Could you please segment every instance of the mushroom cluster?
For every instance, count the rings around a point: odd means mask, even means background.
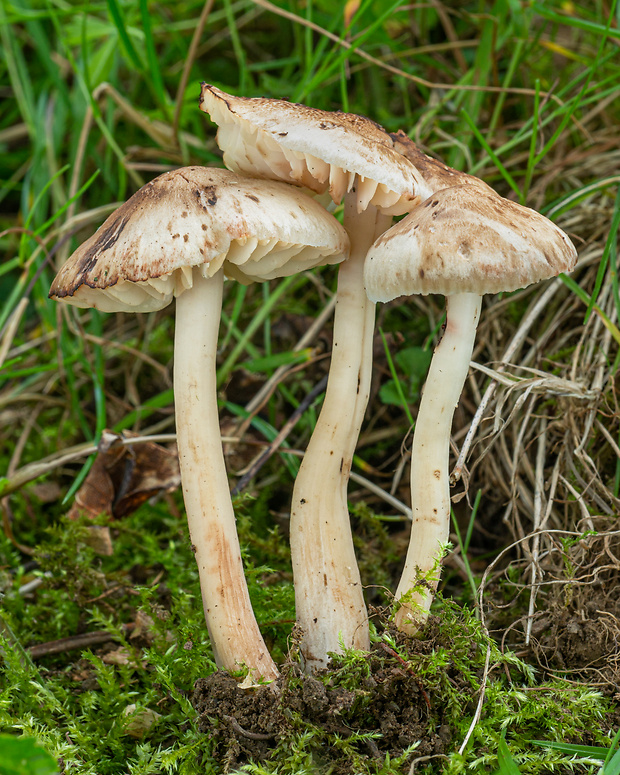
[[[418,169],[394,147],[394,141],[383,128],[366,118],[352,114],[328,112],[273,99],[235,97],[203,83],[200,106],[218,126],[217,138],[227,167],[261,178],[280,180],[307,188],[318,194],[327,194],[337,204],[344,201],[344,226],[351,240],[351,254],[339,270],[331,365],[322,409],[296,479],[292,498],[290,532],[297,621],[303,634],[300,649],[308,670],[326,666],[329,653],[341,651],[341,645],[363,649],[370,647],[368,619],[353,544],[347,501],[347,488],[352,461],[368,400],[371,380],[374,309],[363,288],[363,264],[370,245],[391,224],[391,216],[409,212],[431,193]]]
[[[370,648],[368,618],[353,544],[346,487],[370,389],[375,302],[417,293],[440,293],[448,297],[446,330],[432,362],[416,423],[411,467],[413,524],[410,547],[398,590],[397,627],[411,634],[425,620],[439,576],[441,555],[448,538],[449,516],[448,456],[452,415],[468,371],[482,294],[512,290],[571,269],[577,256],[569,239],[543,216],[502,198],[479,179],[450,168],[420,152],[403,132],[391,135],[369,119],[352,114],[322,111],[278,100],[236,97],[203,83],[200,106],[218,126],[217,138],[228,170],[189,166],[160,176],[131,196],[70,259],[55,278],[50,294],[55,299],[108,312],[160,310],[176,298],[174,385],[179,455],[188,522],[199,571],[206,621],[218,666],[231,670],[245,664],[254,679],[272,680],[279,672],[268,652],[252,610],[244,575],[221,445],[215,383],[217,341],[224,275],[244,283],[285,276],[320,264],[340,262],[331,367],[323,406],[293,489],[290,530],[297,620],[302,633],[300,650],[307,671],[326,666],[331,653],[346,647]],[[343,203],[343,228],[320,202]],[[407,216],[391,228],[393,214]]]

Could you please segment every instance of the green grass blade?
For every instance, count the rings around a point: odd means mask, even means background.
[[[273,354],[267,356],[255,358],[244,362],[242,367],[250,372],[265,373],[269,373],[284,365],[292,365],[309,362],[312,358],[313,348],[307,348],[294,352],[293,351]]]
[[[259,416],[254,416],[251,421],[252,427],[264,436],[267,441],[271,442],[275,439],[279,432],[276,428]],[[289,453],[285,453],[281,452],[280,455],[289,472],[291,477],[295,478],[299,469],[299,460],[294,456]],[[245,419],[249,416],[244,408],[231,402],[224,402],[225,408],[234,414]]]
[[[476,138],[498,169],[506,181],[521,200],[522,192],[499,158],[497,154],[491,147],[465,109],[461,109],[461,114],[473,132]]]
[[[594,288],[588,304],[584,322],[587,322],[595,306],[595,299],[597,299],[601,289],[611,254],[615,255],[616,251],[618,229],[620,228],[620,186],[616,196],[614,212],[604,249],[598,269]]]
[[[617,751],[610,760],[605,762],[602,775],[620,775],[620,751]]]
[[[499,739],[498,752],[498,757],[499,769],[495,775],[521,775],[521,771],[512,757],[504,738]]]
[[[37,235],[43,234],[60,216],[64,214],[71,204],[79,200],[84,193],[89,189],[92,184],[99,176],[99,170],[96,170],[91,176],[79,189],[76,194],[66,201],[45,223],[38,227],[34,233]],[[57,176],[58,178],[68,167],[68,165],[58,171]],[[50,184],[54,181],[52,180]]]
[[[283,279],[271,293],[268,301],[263,304],[243,333],[241,337],[224,363],[218,371],[218,386],[222,384],[226,379],[235,366],[241,354],[247,346],[255,332],[260,328],[272,309],[284,293],[290,290],[292,292],[293,286],[301,281],[305,283],[305,278],[297,276],[291,276]]]
[[[151,19],[148,8],[148,0],[139,0],[140,10],[142,22],[142,28],[144,32],[148,72],[149,77],[148,81],[153,90],[160,107],[166,119],[170,119],[168,101],[164,86],[159,57],[157,55],[152,30]]]
[[[608,749],[600,746],[593,746],[538,740],[529,740],[531,744],[559,751],[563,753],[587,756],[603,761],[608,753]]]
[[[119,422],[113,428],[114,432],[118,433],[126,429],[132,428],[137,421],[145,419],[155,412],[163,408],[171,406],[174,402],[174,396],[173,389],[168,389],[158,394],[145,402],[137,409],[129,413]]]
[[[620,39],[620,30],[601,25],[572,15],[559,13],[540,2],[532,2],[532,9],[540,16],[548,20],[562,25],[575,27],[583,31],[592,33],[603,36],[607,35],[612,38],[616,39]],[[613,18],[613,8],[610,17],[610,22]],[[581,7],[579,6],[570,6],[573,7]]]
[[[620,750],[616,750],[620,741],[620,729],[618,729],[612,739],[608,753],[604,763],[605,769],[604,775],[620,775]]]
[[[246,64],[246,58],[237,27],[231,3],[231,0],[224,0],[224,4],[233,51],[238,65],[239,81],[239,90],[242,95],[248,94],[248,79],[247,75],[248,71]]]
[[[136,70],[144,73],[145,69],[141,60],[135,48],[125,25],[124,19],[119,5],[117,0],[107,0],[108,11],[113,22],[117,30],[119,37],[128,56]]]
[[[533,121],[532,122],[533,128],[530,139],[530,144],[525,178],[522,192],[520,200],[521,204],[525,204],[533,176],[535,167],[536,145],[538,137],[540,102],[540,82],[537,78],[535,85],[535,95]]]
[[[66,505],[74,496],[79,489],[86,478],[94,463],[96,458],[96,453],[89,456],[72,483],[69,489],[61,501],[61,505]]]
[[[409,425],[413,426],[415,423],[403,391],[399,376],[395,367],[384,332],[381,328],[380,333],[389,369],[404,412],[405,412]]]
[[[4,59],[10,82],[21,113],[22,119],[28,126],[31,136],[35,127],[35,101],[33,88],[24,56],[7,23],[4,5],[3,1],[0,5],[0,39],[4,53]]]
[[[592,298],[570,277],[561,273],[560,277],[566,286],[589,307],[592,303],[592,309],[600,316],[603,323],[609,331],[616,342],[620,345],[620,331],[617,326],[613,323],[608,316],[597,304],[592,302]]]
[[[304,89],[297,99],[303,100],[308,92],[313,91],[322,83],[335,74],[340,72],[340,68],[346,60],[351,58],[357,48],[361,47],[375,30],[381,27],[385,21],[393,16],[395,11],[401,4],[398,0],[393,1],[380,16],[379,16],[358,36],[354,40],[349,48],[335,48],[331,50],[335,55],[331,60],[329,56],[325,57],[321,66],[310,82],[304,85]],[[355,15],[358,17],[362,16],[363,8]]]
[[[591,66],[587,71],[587,75],[585,81],[581,90],[577,96],[572,102],[571,108],[565,112],[558,126],[547,141],[542,149],[536,157],[534,163],[538,164],[541,159],[544,158],[551,148],[553,148],[579,106],[589,87],[591,81],[597,71],[604,47],[609,35],[611,24],[614,18],[616,4],[616,0],[613,0],[606,27],[601,32],[601,37],[596,55]]]

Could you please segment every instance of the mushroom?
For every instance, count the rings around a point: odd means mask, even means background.
[[[575,248],[563,232],[540,214],[475,186],[462,185],[438,191],[408,216],[381,236],[368,251],[365,269],[365,285],[371,300],[387,302],[401,295],[438,293],[447,296],[447,315],[444,335],[435,350],[423,392],[414,432],[411,465],[412,529],[405,567],[394,598],[401,604],[395,615],[396,626],[411,635],[425,622],[440,575],[442,556],[449,538],[450,508],[448,469],[452,418],[469,368],[482,294],[512,291],[572,269],[576,260]]]
[[[354,552],[347,502],[347,486],[354,452],[368,399],[371,375],[374,320],[374,305],[369,302],[363,289],[363,261],[370,244],[390,225],[390,216],[407,213],[431,192],[416,169],[403,155],[395,151],[392,138],[382,127],[365,117],[341,112],[329,112],[273,99],[235,97],[203,83],[200,106],[218,126],[217,140],[227,167],[265,178],[278,179],[308,188],[318,194],[328,193],[336,204],[344,200],[344,225],[351,239],[351,257],[339,267],[331,367],[324,403],[299,471],[293,491],[290,528],[297,620],[302,630],[301,652],[308,671],[326,666],[329,652],[341,652],[341,646],[369,649],[369,631],[361,581]]]
[[[221,443],[216,392],[216,354],[224,273],[246,283],[288,275],[316,265],[341,261],[347,254],[349,243],[343,228],[320,205],[297,189],[280,183],[253,180],[226,170],[188,167],[163,174],[142,188],[108,218],[99,230],[74,253],[55,278],[49,296],[82,307],[93,307],[106,312],[122,311],[145,312],[163,308],[176,298],[174,385],[176,422],[182,482],[191,539],[198,565],[205,616],[217,664],[228,671],[247,665],[254,678],[273,679],[279,673],[267,650],[253,614],[244,575]]]

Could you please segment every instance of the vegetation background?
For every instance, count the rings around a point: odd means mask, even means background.
[[[455,487],[454,551],[447,559],[443,595],[472,610],[467,639],[475,632],[479,651],[460,650],[458,669],[471,677],[471,704],[437,679],[433,703],[443,706],[454,736],[449,752],[437,757],[362,757],[355,742],[303,725],[281,743],[271,762],[244,765],[250,772],[599,772],[620,772],[612,739],[618,724],[620,430],[617,405],[618,319],[617,233],[620,222],[620,15],[615,0],[409,3],[371,0],[222,0],[199,2],[0,0],[0,250],[0,592],[2,596],[0,694],[0,772],[133,773],[216,773],[235,768],[209,736],[199,733],[190,699],[193,682],[214,670],[175,472],[161,462],[152,474],[163,496],[132,510],[153,484],[140,481],[124,512],[93,519],[108,548],[93,545],[92,516],[66,517],[76,492],[96,513],[92,493],[81,489],[105,430],[134,432],[167,443],[174,427],[171,381],[173,325],[169,312],[133,317],[63,309],[46,298],[55,270],[116,206],[154,176],[177,165],[221,165],[211,123],[196,107],[201,80],[244,96],[269,96],[368,115],[391,131],[402,129],[426,152],[484,179],[501,194],[543,212],[570,234],[581,256],[571,278],[486,301],[471,374],[454,422],[455,461],[470,426],[477,430],[461,477]],[[327,371],[335,272],[329,269],[250,288],[227,284],[221,335],[220,399],[233,485],[288,422],[290,435],[251,479],[242,481],[237,506],[251,592],[259,621],[277,660],[284,660],[295,615],[285,528],[292,481],[321,402],[303,402]],[[428,360],[442,322],[442,299],[427,298],[378,308],[375,382],[350,494],[362,571],[372,605],[387,606],[407,540],[408,435]],[[457,659],[444,649],[416,668],[429,684]],[[463,613],[438,601],[446,638],[458,646]],[[14,757],[15,734],[37,739],[51,757],[21,744]]]

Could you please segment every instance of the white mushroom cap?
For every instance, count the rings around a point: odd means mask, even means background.
[[[577,259],[576,250],[567,236],[554,224],[539,213],[474,186],[464,185],[441,190],[425,201],[422,205],[377,239],[367,254],[364,273],[364,282],[370,300],[386,302],[402,295],[437,293],[447,295],[458,293],[484,294],[515,290],[572,269]]]
[[[298,104],[274,99],[237,97],[203,83],[200,106],[218,126],[217,141],[224,154],[224,162],[229,168],[264,178],[281,180],[306,187],[317,193],[328,191],[334,201],[339,204],[345,194],[355,188],[358,212],[363,212],[370,203],[387,214],[397,215],[408,212],[432,193],[413,164],[394,149],[394,141],[382,127],[369,119],[355,114],[323,111]]]
[[[199,271],[203,277],[211,276],[223,267],[225,273],[245,283],[290,275],[320,264],[338,263],[348,255],[349,240],[342,226],[315,201],[296,188],[271,181],[258,181],[220,168],[185,167],[159,176],[138,191],[109,217],[96,233],[73,254],[59,272],[51,287],[50,297],[82,307],[94,307],[106,312],[126,311],[143,312],[161,309],[193,284],[193,271]]]

